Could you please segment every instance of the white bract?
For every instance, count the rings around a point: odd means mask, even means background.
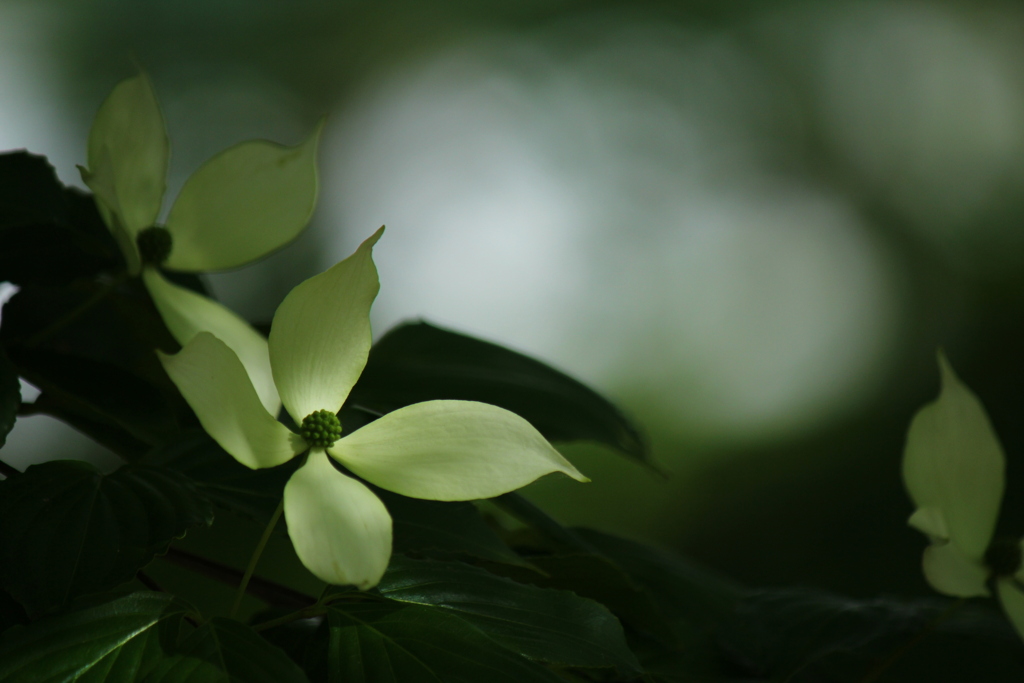
[[[990,596],[989,581],[994,580],[996,591],[1006,613],[1018,632],[1024,638],[1024,593],[1021,586],[1024,575],[1019,563],[1020,541],[992,544],[1004,487],[1005,456],[980,401],[957,377],[944,355],[939,354],[942,388],[938,399],[922,408],[913,419],[908,434],[903,463],[903,474],[906,487],[916,507],[908,523],[929,537],[931,544],[923,554],[923,570],[926,580],[937,592],[956,597]]]
[[[178,342],[184,345],[200,331],[212,331],[240,356],[266,409],[276,412],[281,406],[271,378],[266,340],[243,319],[220,304],[167,280],[158,268],[186,272],[230,269],[259,259],[294,239],[310,220],[317,196],[316,150],[321,126],[300,146],[288,147],[261,140],[246,141],[209,158],[186,182],[168,214],[165,225],[156,226],[165,190],[170,150],[163,118],[148,78],[142,75],[119,82],[97,113],[88,139],[88,168],[79,167],[83,180],[93,192],[100,212],[121,249],[130,275],[141,275],[163,319]]]
[[[405,406],[341,438],[336,416],[365,366],[371,344],[369,310],[380,286],[371,251],[383,227],[346,259],[294,288],[276,311],[269,338],[269,352],[274,380],[286,410],[302,428],[295,434],[264,409],[235,352],[210,333],[199,333],[175,356],[160,355],[165,368],[210,435],[239,462],[251,468],[274,467],[308,451],[306,462],[292,475],[284,490],[284,514],[298,557],[313,574],[326,582],[365,589],[378,584],[391,554],[391,517],[370,488],[333,467],[330,457],[361,478],[379,487],[410,497],[446,501],[489,498],[514,490],[548,473],[561,472],[580,481],[588,481],[524,419],[502,408],[472,401],[436,400]]]

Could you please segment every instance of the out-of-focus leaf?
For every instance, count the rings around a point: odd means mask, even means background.
[[[428,606],[360,603],[331,606],[313,647],[307,655],[306,669],[313,681],[337,682],[362,681],[368,682],[389,681],[405,683],[481,683],[557,683],[564,680],[542,666],[506,649],[460,618]]]
[[[639,674],[639,664],[626,644],[621,624],[604,606],[566,591],[544,589],[517,583],[463,563],[413,560],[395,555],[378,588],[381,594],[392,600],[433,606],[455,615],[476,627],[498,643],[528,658],[571,667],[614,667],[625,673]]]
[[[991,606],[934,599],[910,601],[883,599],[859,601],[810,590],[788,588],[752,594],[737,606],[732,620],[719,629],[719,643],[730,653],[736,667],[760,678],[808,683],[823,681],[851,683],[867,680],[889,683],[912,680],[946,683],[974,680],[996,683],[1023,680],[1024,666],[1020,641],[1006,621]]]
[[[102,604],[39,620],[28,626],[9,629],[0,639],[0,680],[12,682],[54,683],[89,682],[130,683],[143,680],[144,675],[173,648],[185,616],[194,611],[189,605],[167,594],[138,592]]]
[[[4,632],[15,625],[22,625],[28,623],[28,617],[21,605],[19,604],[5,591],[0,590],[0,633]]]
[[[673,644],[692,637],[692,633],[678,634],[672,623],[663,612],[657,597],[649,592],[612,561],[600,555],[581,552],[571,554],[528,556],[531,565],[542,573],[503,568],[500,573],[518,581],[544,587],[570,591],[603,604],[625,624],[639,632],[655,638],[665,643]]]
[[[299,464],[298,458],[276,468],[253,470],[238,463],[201,429],[185,431],[146,455],[142,463],[152,466],[167,467],[186,475],[209,500],[219,507],[243,514],[261,523],[266,523],[274,513],[282,498],[284,486]]]
[[[143,679],[145,683],[304,683],[308,680],[300,668],[293,663],[284,652],[270,644],[252,629],[236,621],[222,618],[214,618],[194,631],[176,648],[172,656],[161,659]]]
[[[13,428],[21,401],[20,384],[17,371],[4,351],[0,346],[0,448],[4,445],[7,435]]]
[[[634,459],[650,464],[645,444],[639,433],[614,405],[578,381],[538,361],[495,344],[435,327],[423,322],[404,324],[389,332],[373,346],[365,368],[347,403],[383,413],[418,402],[435,399],[455,399],[479,401],[503,407],[527,419],[547,438],[554,441],[591,440],[614,447]]]
[[[663,613],[680,627],[696,626],[707,631],[712,630],[731,613],[746,591],[737,584],[689,562],[681,556],[630,540],[590,529],[576,528],[573,533],[622,568],[631,578],[655,595]]]
[[[457,559],[461,557],[470,557],[488,561],[529,567],[528,563],[507,546],[487,524],[475,506],[468,502],[444,502],[415,499],[374,488],[375,493],[379,496],[392,515],[393,525],[393,551],[420,554],[442,559]]]
[[[55,461],[29,467],[22,475],[0,483],[0,577],[6,590],[34,616],[59,607],[75,596],[107,590],[132,578],[136,572],[190,527],[212,523],[211,505],[184,477],[173,472],[143,467],[126,467],[106,476],[88,463],[77,461]]]
[[[9,281],[19,285],[30,284],[65,284],[76,279],[120,267],[120,259],[117,247],[102,221],[91,198],[77,190],[64,187],[45,158],[22,151],[0,154],[0,281]]]

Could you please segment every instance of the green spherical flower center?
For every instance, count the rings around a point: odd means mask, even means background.
[[[326,410],[318,410],[308,415],[303,419],[299,432],[302,438],[312,447],[326,448],[332,445],[341,437],[342,429],[340,422],[336,414]]]
[[[161,226],[151,226],[140,231],[135,239],[143,263],[157,266],[161,265],[166,261],[170,254],[173,242],[171,234],[167,229]]]
[[[1015,575],[1022,565],[1022,552],[1020,542],[1013,538],[1002,537],[994,539],[986,551],[984,558],[985,563],[996,577],[1006,577]]]

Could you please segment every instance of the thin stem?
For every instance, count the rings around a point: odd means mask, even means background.
[[[593,548],[569,529],[564,527],[535,505],[520,494],[514,492],[510,492],[491,499],[494,504],[519,521],[545,536],[557,545],[567,546],[579,550],[593,551]]]
[[[279,504],[272,517],[265,529],[254,551],[240,583],[236,595],[234,603],[229,614],[230,618],[235,618],[239,609],[247,587],[261,555],[277,523],[283,512],[283,500]]]
[[[243,576],[243,572],[218,562],[172,547],[161,559],[183,568],[219,582],[236,587]],[[314,598],[310,596],[257,576],[252,576],[246,592],[272,605],[288,609],[300,609],[308,606],[314,602]]]
[[[137,572],[136,578],[145,586],[149,589],[156,592],[166,592],[161,586],[144,572],[141,570]]]
[[[129,274],[121,273],[105,284],[90,297],[66,315],[30,337],[25,342],[25,346],[32,348],[74,322],[101,302],[118,286],[127,280]]]
[[[280,617],[252,626],[253,630],[258,632],[295,621],[302,619],[326,614],[328,608],[319,604],[314,605]]]

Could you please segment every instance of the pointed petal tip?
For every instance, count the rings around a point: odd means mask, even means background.
[[[382,225],[369,237],[361,243],[359,249],[372,249],[383,235],[386,226]]]

